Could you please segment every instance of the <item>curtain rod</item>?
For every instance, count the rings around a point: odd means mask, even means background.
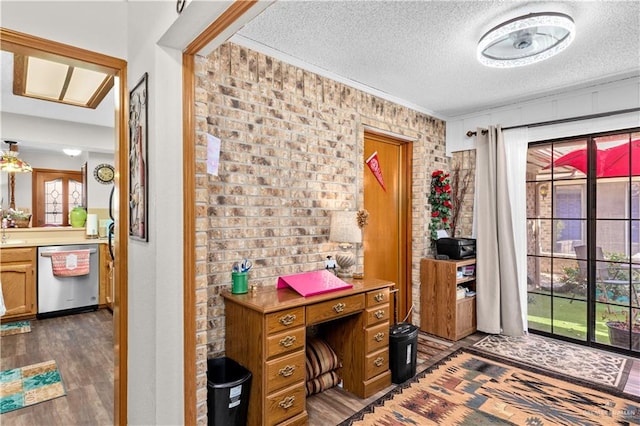
[[[559,124],[590,119],[600,118],[615,115],[636,112],[640,111],[640,107],[632,108],[607,112],[586,115],[552,120],[534,123],[505,127],[501,130],[507,130],[525,127],[539,127],[548,125]],[[466,131],[466,136],[469,137],[477,135],[477,131]],[[482,129],[481,131],[483,135],[487,133],[487,129]]]

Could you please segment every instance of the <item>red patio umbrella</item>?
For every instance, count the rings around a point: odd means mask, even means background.
[[[611,148],[596,151],[596,177],[622,177],[631,175],[636,176],[640,175],[640,138],[627,143],[621,144]],[[586,174],[587,170],[587,148],[582,148],[570,152],[556,159],[552,164],[556,167],[569,166],[581,171]],[[629,161],[631,157],[631,166]]]

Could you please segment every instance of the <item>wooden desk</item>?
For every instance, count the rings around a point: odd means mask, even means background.
[[[333,348],[342,364],[342,368],[337,372],[343,380],[343,388],[362,398],[368,397],[390,385],[388,333],[390,313],[389,290],[394,284],[388,281],[373,279],[359,280],[345,280],[355,285],[352,289],[337,291],[305,298],[290,289],[264,289],[239,295],[226,292],[222,294],[225,299],[226,330],[225,335],[226,355],[250,370],[253,374],[248,413],[248,425],[292,425],[305,424],[307,419],[305,381],[305,347],[306,327],[331,321],[330,327],[323,327],[323,337]]]

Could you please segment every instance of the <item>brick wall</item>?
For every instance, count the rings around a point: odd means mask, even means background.
[[[412,264],[412,286],[414,305],[414,323],[419,321],[419,259],[429,254],[428,228],[429,205],[427,200],[431,170],[449,169],[449,160],[445,155],[445,125],[443,121],[390,102],[234,44],[226,43],[208,56],[196,58],[196,90],[197,138],[196,145],[197,249],[198,405],[198,422],[204,422],[206,411],[206,357],[224,354],[224,304],[219,292],[231,285],[231,270],[233,263],[244,258],[252,259],[254,265],[250,272],[250,285],[272,286],[279,275],[323,268],[325,256],[335,253],[336,246],[328,241],[329,211],[348,208],[354,210],[363,207],[364,128],[395,134],[413,141]],[[221,139],[219,175],[206,175],[206,150],[207,132]],[[362,265],[362,250],[358,250],[358,263]]]

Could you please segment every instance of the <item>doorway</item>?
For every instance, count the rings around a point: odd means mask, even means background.
[[[411,320],[410,309],[412,305],[411,276],[411,178],[412,144],[407,141],[371,132],[364,131],[364,160],[376,153],[382,172],[384,187],[368,169],[364,172],[364,207],[369,213],[369,224],[365,227],[363,235],[364,263],[364,275],[391,281],[396,284],[394,321]]]
[[[534,143],[529,146],[528,206],[528,325],[530,331],[605,349],[637,354],[640,349],[640,192],[640,131],[634,130],[599,134]]]
[[[127,424],[127,295],[126,291],[128,232],[127,226],[118,226],[128,221],[127,209],[119,210],[118,205],[127,205],[127,193],[119,189],[128,187],[127,109],[128,105],[127,78],[127,66],[126,61],[116,58],[33,36],[6,29],[0,27],[0,47],[4,51],[40,58],[54,58],[64,63],[81,64],[88,68],[99,70],[112,75],[119,81],[115,94],[117,98],[115,105],[115,154],[114,158],[116,174],[114,184],[117,201],[114,205],[115,239],[115,247],[114,278],[115,282],[113,315],[114,387],[114,423],[119,424]]]

